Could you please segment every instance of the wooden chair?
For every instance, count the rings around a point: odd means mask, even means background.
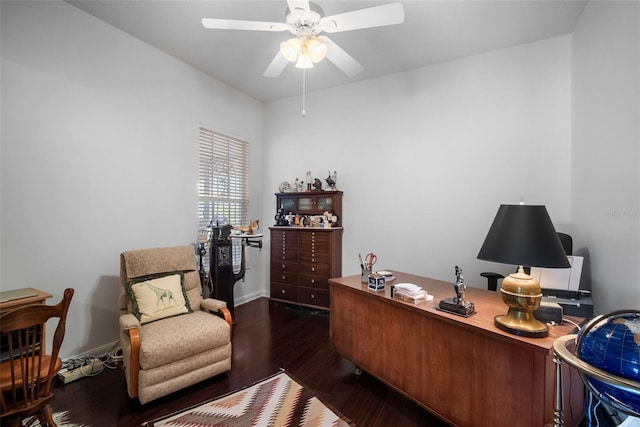
[[[0,364],[1,426],[13,427],[22,426],[22,420],[36,414],[43,427],[56,427],[52,414],[50,403],[55,399],[52,390],[52,380],[61,367],[62,362],[58,355],[64,338],[67,313],[74,293],[74,289],[65,289],[62,301],[54,306],[35,304],[4,313],[0,318],[0,330],[7,338],[9,354],[12,358]],[[58,322],[54,335],[51,355],[46,353],[46,343],[41,342],[46,322],[52,318],[58,318]]]

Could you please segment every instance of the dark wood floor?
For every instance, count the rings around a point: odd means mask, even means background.
[[[94,427],[135,426],[251,384],[283,368],[304,384],[316,391],[317,395],[356,423],[358,427],[407,427],[422,426],[447,427],[445,423],[365,373],[359,376],[354,375],[354,365],[336,354],[331,348],[329,337],[329,319],[326,313],[300,309],[287,305],[270,303],[268,299],[262,298],[235,308],[237,324],[234,328],[232,370],[171,395],[143,405],[127,396],[124,375],[119,369],[106,369],[98,375],[55,387],[54,412],[70,410],[70,423],[82,423]]]

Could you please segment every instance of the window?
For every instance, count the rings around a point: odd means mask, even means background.
[[[211,130],[201,126],[199,130],[199,166],[198,189],[198,222],[199,230],[207,229],[211,225],[228,223],[237,226],[249,224],[249,143]],[[234,244],[233,251],[234,270],[238,270],[240,266],[240,239],[233,239]],[[208,270],[208,256],[205,262],[205,270]]]

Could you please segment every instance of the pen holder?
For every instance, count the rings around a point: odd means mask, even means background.
[[[372,271],[371,269],[361,268],[361,283],[368,283],[369,277],[370,274],[371,276]]]

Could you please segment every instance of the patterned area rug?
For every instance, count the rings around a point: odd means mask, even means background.
[[[87,427],[81,424],[69,423],[68,418],[69,420],[69,414],[68,410],[63,412],[54,412],[53,416],[54,420],[58,427]],[[23,426],[28,427],[40,427],[41,425],[35,416],[23,421]]]
[[[299,384],[285,372],[281,372],[248,387],[170,416],[145,423],[145,427],[175,427],[179,426],[200,427],[248,427],[252,426],[265,427],[283,427],[287,426],[308,427],[354,427],[355,425],[335,411],[330,409],[315,396],[312,390]]]

